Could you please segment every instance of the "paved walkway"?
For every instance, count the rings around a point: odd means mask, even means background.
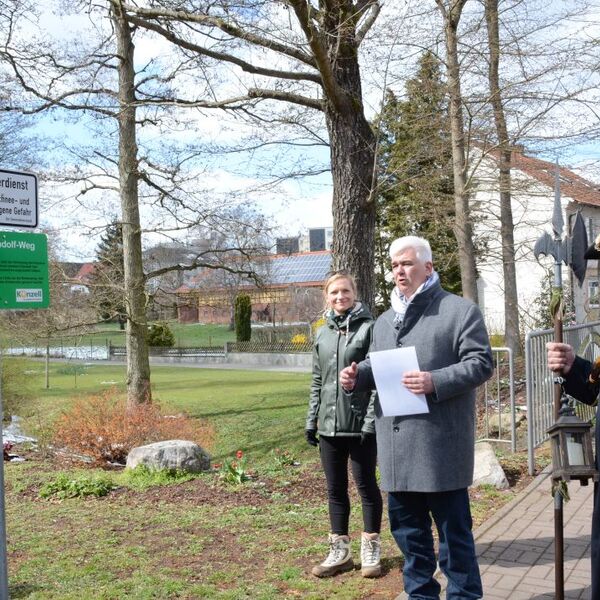
[[[484,588],[484,600],[550,600],[555,598],[554,549],[554,502],[550,492],[551,484],[548,470],[540,475],[510,503],[497,512],[474,532]],[[590,578],[590,534],[593,494],[593,485],[582,486],[576,481],[569,484],[570,499],[563,507],[564,533],[564,561],[565,599],[587,600],[591,597]],[[445,583],[444,575],[440,575],[440,582]]]

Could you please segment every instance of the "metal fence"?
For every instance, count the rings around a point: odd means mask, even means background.
[[[183,358],[190,357],[226,357],[226,351],[224,346],[214,347],[149,347],[149,356],[154,357]],[[109,349],[109,357],[126,357],[126,346],[113,346],[111,345]]]
[[[269,342],[256,342],[252,341],[242,342],[227,342],[226,346],[227,352],[260,353],[303,353],[312,352],[312,343],[304,335],[304,339],[300,341],[285,340]]]
[[[554,402],[554,376],[548,368],[547,359],[546,343],[554,340],[554,333],[552,329],[529,332],[525,339],[525,364],[527,407],[528,445],[528,459],[529,473],[533,474],[535,466],[534,450],[548,439],[547,430],[554,422],[553,406]],[[600,321],[585,324],[565,327],[563,333],[563,340],[574,348],[576,353],[590,360],[594,360],[600,353],[600,336],[596,330],[600,325]],[[577,408],[577,413],[583,420],[589,420],[593,417],[594,408],[578,403]]]
[[[514,367],[514,363],[512,350],[507,347],[494,347],[492,350],[495,368],[494,376],[482,386],[477,398],[480,403],[481,423],[478,429],[478,441],[487,441],[510,445],[511,452],[516,452],[517,446]],[[506,426],[501,417],[506,414],[510,414],[510,426]],[[493,416],[497,416],[497,428],[492,428],[491,423]],[[497,430],[497,437],[491,437]]]

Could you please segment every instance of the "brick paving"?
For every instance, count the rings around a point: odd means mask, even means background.
[[[483,584],[485,600],[550,600],[555,598],[554,549],[554,502],[550,492],[551,482],[548,469],[539,476],[511,502],[500,510],[474,532]],[[582,486],[576,481],[569,484],[570,500],[563,506],[564,535],[564,562],[565,600],[586,600],[590,598],[590,533],[593,497],[593,485]],[[439,579],[444,587],[446,579],[440,573]],[[397,599],[406,599],[404,592]]]

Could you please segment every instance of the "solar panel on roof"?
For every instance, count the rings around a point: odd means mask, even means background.
[[[275,257],[272,262],[271,267],[270,279],[272,284],[283,284],[300,283],[324,280],[331,267],[331,256],[328,252],[321,254],[303,254],[279,257]]]

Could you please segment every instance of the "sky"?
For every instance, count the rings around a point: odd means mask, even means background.
[[[257,188],[266,181],[244,156],[230,155],[224,159],[208,161],[199,167],[199,176],[215,198],[226,198],[249,190],[242,200],[254,202],[277,225],[282,236],[295,235],[309,228],[332,225],[331,203],[332,187],[329,172],[316,176],[284,181],[274,188]],[[40,195],[40,226],[56,230],[64,243],[61,252],[65,258],[73,260],[92,260],[102,226],[110,215],[118,212],[118,205],[107,201],[105,196],[96,196],[83,208],[73,199],[80,186],[54,185],[41,179],[39,187]],[[374,61],[378,68],[363,68],[363,90],[368,117],[372,117],[380,105],[386,84],[402,89],[397,76],[411,66],[421,49],[416,47],[404,52],[407,57],[405,65],[392,64],[385,59],[406,33],[401,27],[387,32],[384,45],[367,40],[365,51]],[[186,130],[180,131],[177,135],[180,140],[199,138],[208,144],[246,134],[249,129],[220,112],[201,116]],[[600,147],[596,143],[575,145],[561,155],[561,164],[565,162],[586,178],[600,182]],[[81,30],[99,25],[94,20],[78,15],[61,15],[48,11],[41,21],[48,30],[58,38],[71,35],[70,43],[75,44],[82,35]],[[41,121],[40,130],[56,138],[62,137],[74,145],[87,142],[92,134],[89,125],[83,121],[78,124],[69,124],[55,116]],[[136,41],[136,57],[140,64],[147,64],[150,60],[167,56],[171,50],[163,39],[138,37]],[[231,69],[223,69],[221,83],[226,91],[229,84],[233,93],[239,75]],[[305,152],[304,159],[327,163],[328,149],[321,147]],[[292,164],[302,157],[291,149],[288,154],[279,155],[273,161]],[[400,1],[383,7],[388,11],[392,6],[398,13],[406,14],[410,2]],[[554,163],[556,155],[551,151],[540,156]],[[431,23],[422,22],[424,30],[433,29]],[[156,135],[155,143],[161,143],[160,136]]]

